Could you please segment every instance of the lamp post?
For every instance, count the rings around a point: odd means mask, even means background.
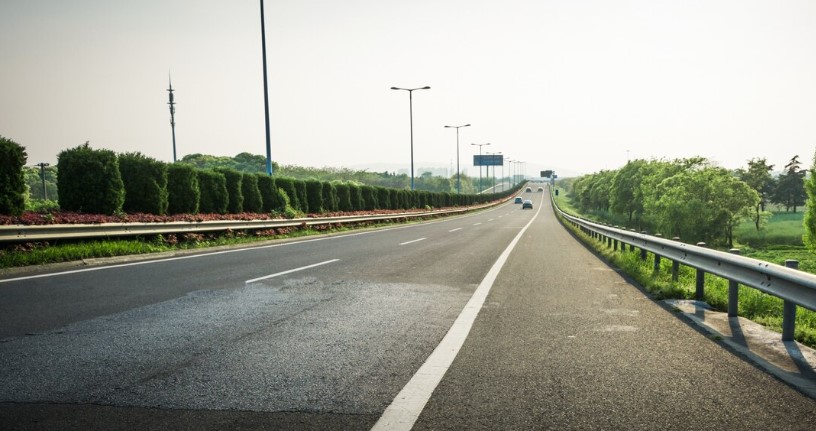
[[[268,175],[272,175],[271,147],[270,138],[269,106],[268,99],[267,67],[266,53],[265,36],[264,13],[263,0],[260,0],[261,27],[262,33],[262,52],[263,72],[264,94],[265,118],[266,144],[266,170]]]
[[[456,143],[457,143],[456,147],[457,159],[456,157],[457,163],[457,194],[461,194],[460,174],[459,155],[459,129],[463,127],[468,127],[471,125],[469,124],[458,126],[454,126],[444,125],[445,128],[456,128]]]
[[[432,88],[428,86],[424,86],[426,87],[408,89],[406,88],[391,87],[392,90],[401,90],[408,91],[409,95],[409,106],[410,126],[410,130],[411,168],[411,190],[414,190],[414,170],[413,147],[413,131],[412,108],[412,92],[416,90],[426,90]]]
[[[482,192],[482,175],[481,164],[482,146],[490,145],[490,143],[480,144],[471,143],[472,146],[478,146],[479,148],[479,155],[480,163],[479,167],[480,169],[479,176],[480,174],[479,181],[479,188],[478,193],[481,194]]]

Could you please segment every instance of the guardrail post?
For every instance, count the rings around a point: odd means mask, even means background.
[[[641,247],[640,252],[640,259],[644,261],[647,259],[647,252],[645,248]],[[645,235],[648,233],[645,231],[640,232],[644,235]]]
[[[735,281],[729,279],[728,302],[728,317],[736,317],[738,314],[738,312],[739,284]],[[733,248],[728,251],[733,254],[739,255],[741,250]]]
[[[673,260],[672,263],[672,281],[678,281],[679,277],[679,272],[680,262],[677,260]],[[672,240],[680,242],[680,237],[673,237]]]
[[[795,320],[797,308],[796,304],[788,300],[784,300],[783,305],[782,341],[793,341],[795,332]],[[800,263],[796,260],[785,260],[785,266],[794,269],[798,269]]]
[[[613,251],[617,251],[618,247],[618,241],[617,239],[613,239],[613,243],[612,247]]]
[[[655,253],[654,255],[653,274],[658,274],[660,269],[661,260],[661,256],[659,254]],[[658,233],[658,234],[654,235],[659,238],[663,236],[662,235]]]
[[[696,273],[696,284],[695,299],[700,300],[704,300],[704,280],[705,272],[701,269],[697,268]],[[700,247],[706,247],[706,244],[703,242],[698,242],[696,245]]]

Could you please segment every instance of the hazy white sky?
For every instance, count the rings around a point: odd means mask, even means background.
[[[456,133],[443,125],[473,124],[460,132],[461,166],[474,176],[479,174],[471,165],[475,143],[492,143],[485,148],[528,163],[527,174],[552,167],[563,175],[618,168],[630,158],[707,157],[729,168],[744,166],[749,158],[764,157],[779,167],[796,154],[809,167],[816,149],[816,1],[810,0],[489,0],[269,0],[265,1],[272,153],[277,163],[313,166],[407,168],[410,164],[408,93],[388,88],[432,86],[431,90],[414,92],[414,154],[416,166],[456,167]],[[265,155],[259,0],[0,0],[0,134],[26,146],[30,163],[55,162],[58,152],[89,140],[92,147],[124,152],[137,151],[164,161],[173,160],[166,87],[170,71],[176,91],[177,154],[201,153],[232,156],[242,151]]]

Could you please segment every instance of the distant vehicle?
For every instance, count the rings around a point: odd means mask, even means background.
[[[523,200],[522,207],[522,209],[528,209],[526,208],[533,209],[533,204],[532,200]]]
[[[528,187],[527,187],[525,191],[526,192],[532,192],[532,188]]]
[[[514,204],[523,204],[523,200],[522,197],[516,197],[514,201]]]
[[[542,192],[545,190],[541,187],[538,187],[537,192]]]

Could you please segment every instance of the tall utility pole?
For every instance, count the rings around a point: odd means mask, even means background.
[[[40,172],[42,184],[43,195],[45,200],[49,199],[47,198],[47,192],[45,180],[45,167],[50,166],[50,165],[51,164],[42,162],[35,165],[40,167]]]
[[[268,175],[272,175],[271,146],[270,139],[269,105],[268,97],[267,66],[265,36],[264,11],[263,0],[260,0],[261,27],[262,33],[262,53],[263,71],[264,93],[265,116],[266,138],[266,169]]]
[[[414,169],[413,146],[413,126],[412,103],[412,95],[413,91],[420,90],[426,90],[431,88],[430,86],[426,86],[421,88],[407,88],[391,87],[391,90],[401,90],[408,91],[409,95],[409,109],[410,131],[410,148],[411,156],[410,154],[411,174],[411,188],[412,192],[415,189],[414,184]]]
[[[456,128],[457,156],[457,194],[461,194],[460,172],[459,157],[459,128],[465,127],[469,127],[471,125],[469,124],[458,126],[454,126],[444,125],[445,128]]]
[[[171,119],[170,123],[172,132],[173,156],[173,162],[175,163],[177,160],[176,146],[175,131],[175,123],[174,118],[175,110],[175,106],[173,90],[171,80],[168,74],[169,88],[168,87],[169,100],[168,104],[170,112]]]

